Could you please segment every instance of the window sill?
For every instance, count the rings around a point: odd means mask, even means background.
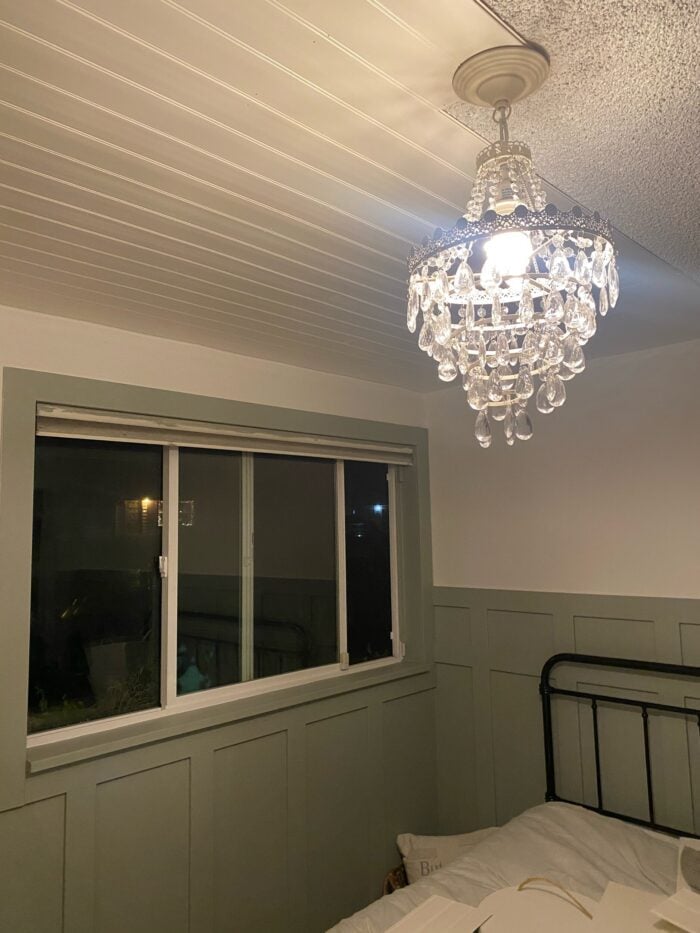
[[[145,745],[177,738],[200,731],[280,711],[335,696],[402,679],[429,673],[430,669],[425,663],[388,658],[385,662],[374,662],[344,671],[334,670],[332,676],[316,677],[295,686],[270,687],[253,695],[221,698],[192,705],[183,704],[176,708],[153,711],[153,715],[146,720],[121,724],[121,717],[100,728],[99,724],[87,734],[71,735],[62,730],[53,733],[40,733],[28,739],[27,756],[27,775],[34,775],[68,765],[101,757]]]

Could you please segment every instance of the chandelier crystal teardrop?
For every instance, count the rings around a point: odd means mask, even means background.
[[[584,347],[597,330],[597,313],[602,317],[618,303],[619,279],[610,224],[597,213],[589,214],[576,206],[566,212],[547,202],[527,145],[509,139],[508,122],[512,103],[537,89],[547,76],[549,62],[540,51],[523,46],[488,50],[464,62],[456,71],[452,86],[465,101],[493,107],[493,118],[500,128],[499,140],[486,147],[477,157],[477,173],[466,211],[450,231],[439,230],[410,253],[407,325],[412,334],[419,328],[418,346],[436,361],[439,379],[449,383],[460,376],[468,405],[477,412],[474,435],[482,448],[492,444],[494,422],[502,422],[507,445],[530,438],[534,432],[528,409],[531,398],[539,413],[548,414],[566,401],[566,382],[585,369]]]

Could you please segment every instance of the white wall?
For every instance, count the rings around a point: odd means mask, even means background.
[[[474,416],[458,386],[427,397],[431,473],[434,570],[435,585],[541,591],[700,598],[700,340],[591,362],[586,372],[567,384],[568,398],[562,409],[546,416],[534,412],[534,438],[507,449],[498,425],[492,448],[483,451],[473,439]]]
[[[85,377],[277,406],[403,424],[422,425],[424,421],[422,396],[403,389],[315,371],[88,323],[0,306],[0,367],[16,367]]]
[[[568,384],[569,398],[560,412],[534,416],[535,436],[509,450],[498,434],[491,449],[483,452],[472,438],[474,417],[457,385],[425,396],[400,389],[86,323],[0,306],[0,364],[361,418],[429,426],[430,434],[434,575],[436,585],[607,594],[700,597],[700,341],[594,361],[583,374]]]

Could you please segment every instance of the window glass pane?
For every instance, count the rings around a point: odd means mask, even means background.
[[[346,461],[344,466],[345,480],[345,507],[348,651],[351,664],[392,656],[391,630],[392,626],[388,481],[388,467],[384,464]]]
[[[161,582],[156,563],[161,550],[159,503],[162,497],[162,452],[159,446],[40,437],[36,438],[28,731],[34,732],[158,706],[160,689],[160,622]]]
[[[336,610],[335,467],[332,460],[266,455],[256,455],[254,459],[254,674],[256,678],[337,662],[338,658]]]
[[[241,556],[241,453],[226,451],[180,448],[179,468],[178,650],[177,691],[181,694],[239,682],[241,678],[241,635],[240,614]]]

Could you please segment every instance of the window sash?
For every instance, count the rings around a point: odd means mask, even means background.
[[[239,683],[204,689],[193,694],[178,695],[177,690],[178,597],[179,469],[179,447],[172,446],[164,458],[164,521],[163,538],[168,571],[163,583],[163,663],[162,678],[168,686],[162,689],[163,709],[191,706],[191,696],[205,696],[238,689],[242,684],[270,681],[270,676],[254,679],[254,456],[244,452],[242,460],[241,502],[242,506],[241,539],[241,679]],[[314,671],[328,669],[344,671],[350,669],[347,630],[347,600],[344,460],[336,460],[335,467],[336,542],[336,585],[338,645],[338,659],[334,664],[305,668],[294,673],[300,675]],[[392,618],[392,655],[387,660],[401,659],[404,645],[400,642],[398,592],[397,477],[396,466],[388,465],[390,555],[390,575]],[[377,660],[364,663],[376,664]]]
[[[28,736],[28,746],[33,747],[80,735],[94,734],[134,722],[148,721],[168,713],[206,707],[288,686],[320,680],[343,673],[384,666],[402,658],[404,654],[399,632],[398,541],[398,514],[397,509],[398,469],[396,464],[388,464],[391,593],[392,607],[392,653],[389,657],[350,665],[348,656],[345,533],[345,501],[344,460],[335,459],[336,544],[337,565],[336,578],[338,641],[338,660],[332,664],[306,668],[289,673],[254,679],[254,556],[253,543],[254,521],[254,458],[252,452],[242,453],[241,639],[241,681],[182,695],[177,694],[179,494],[179,446],[204,446],[188,443],[163,445],[163,507],[161,587],[161,706],[129,714],[93,720]],[[104,440],[134,440],[106,434]],[[43,432],[56,437],[55,432]]]

